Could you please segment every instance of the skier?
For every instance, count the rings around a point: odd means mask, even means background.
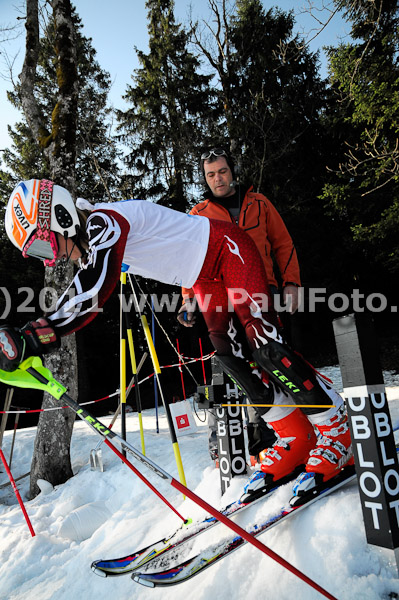
[[[57,303],[54,311],[26,324],[21,330],[5,325],[0,328],[0,369],[13,371],[25,357],[52,352],[60,345],[60,337],[73,333],[91,321],[110,295],[119,280],[122,264],[131,272],[167,283],[195,289],[205,279],[214,281],[210,303],[224,311],[229,300],[243,327],[254,358],[278,389],[284,389],[297,404],[311,405],[311,409],[285,408],[276,405],[286,395],[278,393],[274,395],[274,406],[263,415],[264,420],[272,426],[278,437],[273,447],[268,451],[259,471],[255,472],[247,485],[247,493],[258,493],[262,489],[305,466],[304,486],[308,489],[334,477],[342,467],[353,462],[347,417],[342,399],[304,360],[282,343],[275,314],[271,305],[266,273],[253,241],[244,231],[230,223],[184,214],[147,201],[135,200],[93,205],[79,198],[77,210],[68,191],[50,181],[33,179],[19,183],[12,193],[6,208],[5,222],[7,235],[25,257],[33,256],[42,260],[46,266],[53,266],[58,259],[75,260],[79,265],[79,270]],[[238,368],[234,375],[251,401],[270,402],[270,393],[264,385],[241,375]],[[320,436],[316,439],[315,429]]]

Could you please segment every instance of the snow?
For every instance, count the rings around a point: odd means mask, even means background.
[[[74,477],[64,484],[54,488],[41,481],[42,492],[34,500],[26,501],[29,484],[28,478],[22,479],[17,484],[37,536],[32,537],[10,486],[0,489],[0,600],[76,600],[101,600],[134,598],[140,600],[212,600],[238,600],[249,598],[316,600],[322,596],[292,574],[248,544],[190,581],[168,589],[149,589],[133,582],[129,575],[103,579],[90,570],[92,560],[123,556],[163,537],[180,525],[180,520],[106,446],[102,447],[104,472],[90,470],[89,456],[99,439],[84,422],[75,423],[71,451]],[[375,600],[392,598],[391,593],[399,594],[398,570],[391,551],[367,545],[356,482],[310,506],[260,537],[261,541],[341,600]],[[197,419],[198,432],[178,438],[188,487],[218,509],[240,494],[245,478],[236,478],[222,500],[218,474],[207,454],[207,425]],[[143,411],[146,455],[177,479],[177,471],[165,417],[160,409],[160,434],[156,433],[155,410]],[[204,515],[203,511],[140,463],[133,463],[184,517],[194,518]],[[12,469],[15,478],[29,471],[36,428],[18,429],[14,450]],[[282,487],[272,498],[257,504],[236,518],[243,527],[282,506],[290,496],[290,485]],[[399,428],[399,375],[386,371],[385,378],[393,426]],[[222,524],[194,540],[193,552],[229,535],[228,530]],[[140,439],[137,415],[127,415],[128,441],[140,449]],[[338,366],[321,370],[342,390]],[[6,431],[2,447],[7,458],[11,449],[12,431]],[[0,475],[0,485],[8,480],[3,471]],[[107,416],[100,420],[108,425],[112,417]]]

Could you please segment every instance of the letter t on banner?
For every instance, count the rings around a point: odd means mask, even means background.
[[[392,426],[383,377],[379,361],[375,332],[370,316],[361,313],[347,315],[334,320],[333,325],[344,390],[344,395],[347,405],[360,497],[368,543],[393,550],[399,572],[399,467]]]

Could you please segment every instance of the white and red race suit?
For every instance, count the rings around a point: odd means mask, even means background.
[[[58,302],[54,311],[46,315],[58,335],[67,335],[83,327],[92,320],[111,294],[120,278],[122,262],[132,273],[170,284],[194,289],[199,298],[206,289],[208,306],[207,311],[223,320],[226,324],[225,334],[213,336],[210,323],[210,336],[215,349],[224,354],[231,353],[228,332],[228,310],[234,310],[245,329],[250,348],[254,350],[271,340],[280,341],[275,314],[263,309],[259,302],[259,294],[267,298],[269,294],[265,270],[254,243],[246,233],[232,224],[203,217],[184,214],[148,201],[130,200],[121,202],[96,204],[87,221],[86,228],[89,241],[89,250],[87,258]]]

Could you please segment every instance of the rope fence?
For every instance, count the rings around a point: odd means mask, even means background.
[[[212,352],[204,356],[197,358],[185,357],[180,355],[181,359],[179,363],[166,365],[159,367],[162,369],[173,368],[177,368],[180,370],[185,365],[201,361],[202,363],[210,359],[216,352]],[[30,414],[48,411],[61,410],[69,407],[66,406],[62,406],[60,407],[51,407],[44,409],[25,409],[0,411],[0,414]],[[113,393],[98,399],[82,403],[79,404],[82,406],[86,406],[110,399],[111,398],[119,395],[120,391],[119,389]],[[153,372],[138,382],[140,385],[154,377],[155,373]]]

